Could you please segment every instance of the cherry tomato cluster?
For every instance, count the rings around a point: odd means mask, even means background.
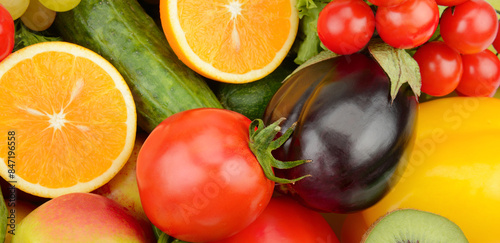
[[[499,22],[494,8],[484,0],[333,0],[320,12],[317,27],[318,36],[325,47],[338,54],[347,55],[360,51],[366,46],[374,34],[393,47],[401,49],[417,49],[413,56],[419,66],[422,79],[422,92],[434,96],[444,96],[454,92],[463,96],[493,96],[500,85],[500,60],[489,48],[492,44],[496,51],[500,51]],[[439,6],[446,7],[440,16]]]

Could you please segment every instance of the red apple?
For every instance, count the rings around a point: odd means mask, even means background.
[[[5,243],[10,243],[13,235],[17,233],[16,229],[21,221],[30,213],[35,209],[36,209],[37,205],[22,199],[18,199],[14,201],[4,200],[7,207],[7,228],[6,232]]]
[[[154,237],[151,224],[142,207],[137,184],[136,173],[136,164],[138,153],[147,137],[147,133],[143,132],[138,132],[136,138],[134,147],[132,153],[127,162],[114,178],[101,187],[94,191],[94,193],[104,196],[115,201],[124,207],[135,217],[139,220],[143,227],[152,240]]]
[[[23,243],[32,242],[142,242],[147,242],[147,237],[138,220],[128,213],[121,205],[110,199],[97,194],[87,193],[72,193],[54,198],[38,207],[24,218],[17,227],[16,232],[12,239],[13,243],[19,242]]]

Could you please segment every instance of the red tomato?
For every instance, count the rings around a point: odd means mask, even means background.
[[[498,29],[496,37],[493,43],[493,46],[497,52],[500,52],[500,18],[499,20]]]
[[[363,0],[336,0],[329,3],[323,8],[318,17],[317,30],[319,38],[321,41],[328,49],[337,54],[346,55],[354,53],[362,49],[368,43],[372,36],[375,28],[374,14],[370,7]]]
[[[275,243],[279,242],[296,243],[313,242],[338,243],[339,241],[334,232],[323,216],[319,213],[310,209],[306,208],[291,198],[281,196],[279,197],[273,197],[263,213],[251,224],[246,228],[235,235],[226,239],[216,242],[219,243]]]
[[[406,0],[367,0],[374,5],[379,6],[387,7],[388,6],[392,6],[400,4]]]
[[[341,229],[341,243],[358,243],[362,242],[362,239],[365,233],[369,230],[370,226],[366,222],[361,212],[355,212],[357,213],[348,214],[345,219]]]
[[[449,94],[454,91],[456,87],[457,87],[462,76],[463,69],[461,55],[456,51],[441,41],[436,41],[432,42],[429,42],[421,46],[416,52],[413,57],[417,62],[419,66],[422,80],[421,79],[422,84],[421,88],[422,92],[426,93],[433,96],[444,96]]]
[[[408,0],[396,6],[384,7],[378,7],[375,17],[376,19],[376,29],[382,39],[388,44],[396,48],[405,49],[413,48],[421,45],[430,39],[430,37],[434,34],[439,22],[439,10],[435,0]]]
[[[456,91],[461,95],[465,96],[482,97],[488,97],[494,95],[500,84],[500,61],[494,53],[487,49],[483,51],[475,54],[462,55],[463,68],[464,70],[459,84]]]
[[[154,225],[167,234],[178,239],[190,242],[205,242],[218,240],[229,237],[252,223],[266,207],[272,195],[275,183],[266,178],[259,163],[249,147],[249,126],[251,121],[243,115],[229,110],[210,108],[200,108],[177,113],[167,118],[152,131],[140,150],[137,161],[137,178],[140,196],[145,213]]]
[[[440,33],[444,42],[461,53],[464,54],[471,54],[481,52],[490,46],[493,42],[496,36],[498,28],[498,22],[495,10],[489,3],[483,0],[469,0],[462,4],[452,7],[448,7],[442,14],[440,22]]]
[[[461,4],[469,0],[436,0],[436,2],[438,5],[445,6],[453,6]]]
[[[7,57],[8,55],[12,53],[14,47],[15,35],[15,31],[14,22],[9,12],[0,4],[0,61],[1,61]]]

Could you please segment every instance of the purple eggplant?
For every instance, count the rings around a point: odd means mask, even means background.
[[[275,158],[285,161],[308,159],[312,162],[289,169],[275,169],[276,176],[292,179],[305,175],[311,175],[293,184],[278,185],[278,190],[291,195],[308,207],[321,212],[350,213],[370,207],[382,198],[397,180],[406,163],[409,149],[413,144],[418,107],[418,101],[415,96],[401,89],[393,101],[390,96],[390,81],[380,66],[370,56],[357,53],[352,55],[335,57],[318,62],[295,72],[287,79],[270,101],[265,111],[264,122],[269,124],[282,117],[288,118],[282,125],[284,131],[296,122],[295,131],[282,147],[276,150],[274,154]]]

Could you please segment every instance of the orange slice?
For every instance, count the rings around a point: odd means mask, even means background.
[[[105,184],[124,166],[133,149],[136,131],[136,120],[135,105],[130,90],[119,72],[108,62],[96,53],[77,45],[64,42],[46,42],[26,47],[10,55],[0,63],[0,175],[21,190],[37,196],[51,198],[71,192],[89,192]]]
[[[276,69],[286,56],[292,45],[297,34],[298,26],[298,13],[295,7],[297,0],[213,0],[209,1],[191,0],[160,0],[160,14],[163,29],[170,45],[178,57],[189,67],[204,76],[217,81],[233,83],[245,83],[261,79]]]

